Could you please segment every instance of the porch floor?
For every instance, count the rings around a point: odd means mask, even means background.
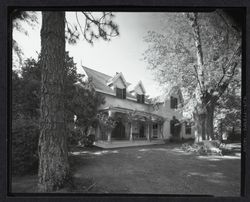
[[[99,140],[99,141],[94,142],[94,145],[101,148],[108,149],[114,148],[129,147],[137,146],[152,145],[165,144],[163,140],[159,139],[154,139],[156,140],[147,141],[149,140],[132,140],[134,141],[126,140],[112,140],[111,142]]]

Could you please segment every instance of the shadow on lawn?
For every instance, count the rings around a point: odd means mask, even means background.
[[[120,152],[117,150],[111,150],[95,151],[91,151],[85,150],[87,151],[81,151],[71,152],[71,154],[75,156],[80,155],[93,155],[100,156],[106,154],[115,154]]]
[[[206,181],[210,183],[220,184],[223,185],[230,182],[227,181],[227,179],[222,172],[211,172],[207,173],[203,174],[205,173],[195,172],[189,172],[187,175],[187,177],[191,177],[194,181],[195,177],[197,180]]]

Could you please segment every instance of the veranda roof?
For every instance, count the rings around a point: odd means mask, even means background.
[[[100,110],[102,111],[106,111],[110,110],[116,112],[122,113],[128,115],[133,120],[147,121],[156,122],[163,122],[164,120],[164,118],[158,115],[149,113],[144,111],[133,110],[125,108],[119,107],[110,107]]]

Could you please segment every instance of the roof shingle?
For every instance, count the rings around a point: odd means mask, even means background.
[[[87,68],[89,67],[82,66],[84,70],[89,78],[92,78],[92,81],[95,88],[97,90],[103,91],[105,93],[111,94],[115,94],[114,90],[107,85],[107,83],[114,78],[110,76],[100,72],[93,69]],[[132,95],[132,94],[127,91],[127,97],[133,98],[137,98],[136,97]]]

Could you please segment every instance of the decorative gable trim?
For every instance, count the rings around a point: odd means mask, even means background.
[[[129,85],[128,81],[127,83],[126,81],[122,73],[123,72],[121,72],[117,74],[109,81],[108,81],[107,85],[109,86],[114,83],[115,83],[120,77],[123,83],[124,83],[125,87],[128,87]]]
[[[144,96],[146,93],[146,91],[141,81],[139,81],[137,85],[136,85],[133,90],[134,92],[136,88],[139,87],[140,87],[143,92]]]

